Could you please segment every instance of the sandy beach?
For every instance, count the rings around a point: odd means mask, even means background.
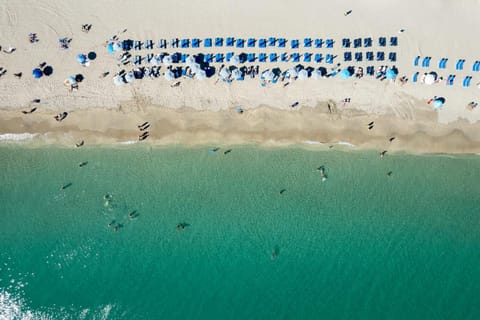
[[[154,145],[183,144],[232,144],[255,143],[270,145],[301,144],[328,148],[341,142],[348,142],[357,148],[426,153],[480,153],[480,108],[467,109],[469,102],[479,102],[479,73],[471,69],[479,59],[480,43],[472,40],[475,19],[480,5],[480,1],[395,1],[383,2],[379,0],[327,2],[304,1],[289,3],[245,1],[240,7],[224,1],[210,0],[202,3],[184,1],[170,2],[84,1],[80,3],[54,1],[1,1],[0,12],[2,29],[0,67],[8,71],[0,77],[0,137],[2,142],[18,141],[24,133],[33,134],[33,144],[60,144],[70,146],[83,139],[87,145],[138,142],[138,124],[150,121],[149,138],[142,142]],[[105,45],[114,35],[120,39],[153,40],[155,48],[131,53],[136,54],[181,52],[191,54],[236,52],[270,53],[319,52],[336,56],[333,64],[299,62],[304,66],[332,68],[394,66],[399,69],[397,79],[381,81],[372,77],[342,79],[338,76],[319,79],[294,80],[286,87],[281,83],[268,83],[263,87],[259,78],[230,82],[218,81],[217,74],[204,80],[179,78],[180,86],[175,87],[163,77],[139,80],[117,87],[111,79],[122,69],[131,70],[134,66],[117,65],[119,53],[109,54]],[[278,47],[256,48],[170,48],[162,49],[155,47],[159,39],[231,37],[238,38],[264,38],[273,37],[291,39],[318,38],[335,40],[334,48],[329,49]],[[396,61],[343,61],[345,51],[366,53],[367,48],[342,48],[342,39],[371,37],[374,41],[373,51],[396,52]],[[260,71],[277,67],[285,70],[299,64],[292,62],[253,62],[246,65],[260,65]],[[37,79],[32,76],[32,70],[43,62],[52,67],[53,74]],[[83,77],[76,90],[70,91],[63,85],[66,78],[79,74]],[[398,37],[398,46],[377,47],[378,37]],[[437,72],[438,83],[427,85],[420,82],[421,74]],[[87,68],[75,59],[79,53],[87,54],[96,53]],[[413,66],[415,56],[432,57],[429,67]],[[434,96],[446,99],[443,107],[436,110],[426,102]],[[58,38],[72,39],[67,50],[59,48]],[[61,122],[55,121],[54,116],[66,111],[69,115]],[[464,70],[457,70],[455,64],[459,58],[465,60]],[[455,83],[449,87],[444,81],[450,75],[455,75]],[[28,33],[36,33],[39,42],[29,43]],[[448,57],[446,69],[439,68],[439,60]],[[470,87],[462,87],[462,80],[472,76]],[[82,24],[92,24],[90,32],[82,32]],[[412,75],[419,71],[419,80],[413,84]],[[403,76],[409,79],[404,85],[398,80]],[[20,112],[37,108],[31,115]],[[12,53],[2,52],[10,47],[16,48]],[[222,63],[211,63],[217,70]],[[375,126],[369,130],[367,125],[373,121]],[[239,107],[245,111],[241,114],[235,111]],[[40,103],[32,103],[32,99],[40,99]],[[18,78],[13,75],[20,72],[22,76]],[[341,102],[349,97],[350,103]]]

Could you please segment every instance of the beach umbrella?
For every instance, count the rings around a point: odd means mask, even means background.
[[[123,77],[122,77],[119,75],[113,78],[113,80],[114,84],[118,86],[119,85],[125,84],[124,83]]]
[[[114,51],[118,52],[119,51],[123,51],[123,42],[115,42],[114,45]]]
[[[396,78],[397,74],[397,72],[393,69],[388,69],[386,73],[386,78],[388,79],[392,79]]]
[[[233,79],[237,80],[241,79],[243,75],[242,73],[239,69],[235,69],[232,71],[232,75]]]
[[[321,79],[323,77],[322,72],[318,69],[317,69],[313,71],[312,74],[312,78],[317,79]]]
[[[202,70],[200,64],[196,63],[195,63],[190,66],[190,67],[193,73],[196,73]]]
[[[193,56],[189,56],[186,58],[186,62],[184,63],[188,64],[186,65],[192,67],[195,63],[196,65],[196,61],[194,57]]]
[[[275,73],[274,75],[273,71],[269,70],[265,70],[262,74],[262,78],[267,81],[271,81],[274,79]]]
[[[165,79],[169,81],[173,80],[175,78],[174,74],[171,70],[167,70],[164,75]]]
[[[74,76],[70,76],[67,80],[71,85],[75,84],[77,82]]]
[[[162,58],[160,54],[156,54],[158,55],[155,55],[151,61],[151,64],[156,65],[158,65],[162,63]]]
[[[109,43],[107,46],[107,50],[109,54],[110,52],[110,54],[114,53],[115,49],[114,47],[114,43]]]
[[[206,72],[203,70],[198,70],[195,74],[195,79],[200,80],[204,80],[206,77]]]
[[[130,83],[134,81],[135,79],[134,73],[132,72],[128,72],[125,76],[125,78],[126,82]]]
[[[41,78],[43,75],[43,73],[41,69],[37,68],[35,68],[34,70],[33,68],[32,74],[34,78]]]
[[[445,98],[436,98],[433,103],[434,109],[441,109],[443,106],[445,102]]]
[[[219,76],[224,79],[226,79],[230,77],[231,73],[229,69],[228,68],[224,68],[219,72]]]
[[[171,56],[169,55],[165,55],[167,56],[164,56],[162,60],[163,64],[167,65],[167,66],[172,64],[173,61]]]
[[[236,55],[234,55],[230,60],[230,64],[236,66],[239,64],[240,64],[240,56]]]
[[[430,73],[431,74],[426,75],[424,81],[425,84],[430,85],[434,83],[435,83],[436,78],[434,74]]]
[[[79,63],[83,64],[87,61],[87,57],[83,54],[78,54],[76,58]]]
[[[351,75],[350,71],[347,69],[342,69],[340,73],[341,79],[348,79]]]
[[[290,78],[296,78],[298,75],[298,73],[296,69],[295,68],[291,68],[287,70],[286,75]]]
[[[308,78],[308,72],[304,69],[303,69],[299,71],[298,74],[298,79],[300,80],[304,80]]]

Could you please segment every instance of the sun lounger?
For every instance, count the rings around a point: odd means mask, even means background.
[[[259,48],[266,48],[267,40],[263,38],[261,40],[260,38],[258,42]]]
[[[181,48],[189,48],[190,44],[190,40],[188,39],[182,39],[181,42]]]
[[[215,38],[215,46],[218,47],[222,47],[223,45],[223,38],[219,37]]]
[[[200,46],[200,39],[196,38],[194,38],[191,40],[192,48],[199,48]]]
[[[167,48],[167,43],[166,39],[160,39],[157,45],[158,48],[165,48],[163,49]]]
[[[375,72],[375,70],[373,66],[368,66],[366,69],[366,74],[370,76],[373,76]]]
[[[396,62],[396,53],[394,52],[390,52],[389,55],[389,61],[394,62]]]
[[[215,62],[218,63],[223,63],[224,59],[224,54],[220,53],[217,53],[215,56]]]
[[[429,67],[429,62],[430,64],[431,57],[425,57],[422,61],[422,67]]]
[[[327,54],[325,58],[325,62],[329,64],[333,64],[334,56],[331,54]]]
[[[440,69],[444,69],[446,68],[446,64],[448,60],[447,58],[443,58],[439,61],[438,68]]]
[[[305,38],[304,41],[304,47],[311,47],[312,45],[312,39],[310,38]]]
[[[212,63],[213,61],[213,55],[211,54],[205,54],[204,57],[204,62],[207,63]]]
[[[384,37],[379,37],[378,41],[379,45],[379,46],[384,47],[386,46],[386,38]]]
[[[311,62],[312,53],[304,53],[303,57],[303,61],[306,62]]]
[[[269,62],[277,62],[278,57],[276,53],[271,53],[269,56]]]
[[[391,37],[390,38],[390,46],[397,46],[398,44],[398,38],[394,36],[393,36]]]
[[[412,82],[414,82],[414,83],[418,81],[418,78],[419,72],[415,72],[412,77]]]
[[[299,48],[299,40],[295,39],[290,41],[292,50],[293,49],[295,49]]]
[[[140,41],[135,41],[134,44],[133,49],[136,50],[141,50],[142,48],[142,42]]]
[[[180,40],[177,38],[173,38],[170,43],[170,47],[174,48],[178,48]]]
[[[147,54],[146,59],[145,57],[146,63],[151,63],[154,57],[154,54],[150,53],[151,54]]]
[[[235,39],[232,37],[227,37],[226,40],[226,46],[229,47],[233,47],[235,42]]]
[[[351,52],[344,52],[344,61],[347,62],[352,60],[352,56]]]
[[[476,61],[473,65],[472,67],[472,71],[476,72],[480,71],[480,61]]]
[[[152,40],[146,40],[145,43],[144,47],[146,48],[144,49],[149,49],[149,50],[153,49],[154,45]]]
[[[416,67],[417,65],[418,67],[420,56],[416,56],[414,59],[413,65]]]
[[[243,39],[237,39],[236,42],[236,48],[243,48],[244,46],[245,40]]]
[[[291,57],[292,62],[300,62],[300,57],[299,53],[293,53],[292,52]]]
[[[333,39],[327,39],[325,43],[326,44],[326,48],[333,48],[334,43]]]
[[[448,86],[452,86],[454,83],[455,77],[457,76],[453,75],[449,75],[447,79],[446,83]]]
[[[267,57],[266,53],[260,53],[258,59],[259,62],[266,62],[267,58]]]
[[[360,38],[356,38],[358,39],[354,39],[353,46],[354,48],[358,48],[362,46],[362,39]]]
[[[342,39],[342,47],[345,48],[349,48],[350,46],[350,39],[346,38]]]
[[[189,54],[181,54],[181,58],[180,61],[181,63],[185,63],[187,58],[188,58]]]
[[[368,61],[372,61],[374,60],[374,56],[373,52],[369,52],[371,51],[367,52],[366,53],[366,60]]]
[[[289,57],[287,53],[282,53],[280,56],[280,60],[283,62],[287,62],[289,61]]]
[[[321,63],[321,62],[323,58],[321,53],[317,53],[316,55],[315,53],[314,61],[317,63]]]
[[[315,39],[314,44],[316,49],[317,48],[321,48],[323,43],[322,39]]]
[[[457,61],[456,66],[456,70],[463,70],[463,66],[465,62],[465,60],[463,59],[461,59]]]
[[[233,52],[230,52],[226,54],[225,57],[226,62],[230,62],[231,58],[235,55],[234,54]]]
[[[364,47],[371,47],[372,45],[372,38],[368,37],[369,38],[364,38]]]
[[[273,47],[275,46],[276,42],[276,38],[274,37],[270,37],[268,40],[268,46]]]
[[[212,47],[212,39],[210,38],[205,38],[203,43],[205,48],[209,48]]]
[[[288,41],[284,38],[279,38],[278,40],[277,38],[278,47],[282,48],[286,47],[286,42]]]
[[[142,62],[142,57],[140,55],[136,55],[135,57],[134,55],[133,64],[134,65],[140,65]]]
[[[469,87],[470,85],[471,80],[472,78],[471,76],[467,76],[463,81],[463,87]]]
[[[247,47],[251,48],[255,47],[256,39],[252,38],[249,38],[247,41]]]
[[[178,53],[174,53],[171,55],[172,61],[172,63],[179,63],[181,59],[181,53],[176,52]]]
[[[355,61],[360,62],[364,59],[363,58],[362,52],[356,52],[355,55]]]
[[[384,52],[379,52],[381,51],[377,52],[376,59],[378,61],[384,61]]]
[[[254,62],[256,58],[255,57],[255,53],[251,53],[247,54],[247,61],[250,62]]]

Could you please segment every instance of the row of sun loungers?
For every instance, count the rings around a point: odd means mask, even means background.
[[[445,81],[447,86],[452,86],[454,85],[454,81],[456,77],[456,75],[454,75],[450,74]],[[463,81],[462,84],[463,87],[469,87],[472,79],[472,76],[466,76]],[[419,78],[419,72],[415,72],[412,77],[412,82],[418,82]]]
[[[363,53],[361,52],[356,52],[353,57],[351,51],[350,52],[344,52],[344,61],[347,62],[352,61],[352,57],[356,62],[360,62],[363,61]],[[365,55],[365,60],[368,61],[374,61],[375,56],[373,52],[366,52]],[[385,61],[385,53],[380,51],[376,53],[376,60],[379,61]],[[388,60],[392,62],[396,62],[397,58],[396,53],[391,51],[388,55]]]
[[[414,67],[418,67],[420,63],[420,59],[421,61],[421,66],[424,67],[430,67],[430,62],[432,58],[430,57],[424,57],[422,60],[420,56],[416,56],[413,63]],[[464,69],[464,65],[466,61],[465,59],[458,59],[455,65],[455,69],[458,70],[462,70]],[[438,67],[440,69],[446,69],[447,67],[448,58],[443,58],[439,60]],[[473,65],[472,66],[472,71],[476,72],[480,71],[480,61],[475,61]]]

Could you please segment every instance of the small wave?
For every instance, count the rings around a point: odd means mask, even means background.
[[[38,134],[25,133],[15,134],[11,133],[7,133],[5,134],[1,134],[0,137],[0,141],[4,140],[5,141],[9,140],[12,141],[17,141],[33,139],[34,137],[38,135]]]
[[[343,141],[340,141],[336,144],[341,145],[345,145],[351,147],[355,147],[355,145],[351,143]]]
[[[324,143],[317,141],[307,140],[303,142],[306,144],[313,145],[323,144]]]
[[[129,141],[118,142],[120,143],[118,144],[125,145],[129,145],[137,143],[139,141],[133,140]]]

